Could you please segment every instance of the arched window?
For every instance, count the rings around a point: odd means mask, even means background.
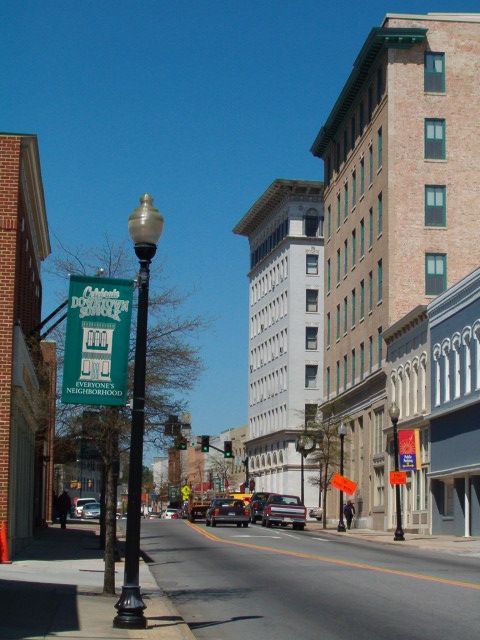
[[[271,461],[271,457],[269,453],[267,456],[267,466],[270,467],[271,467],[272,462]]]
[[[447,337],[442,343],[442,353],[444,357],[444,402],[449,402],[450,400],[451,377],[450,370],[450,352],[451,346],[450,341]]]
[[[459,333],[455,333],[452,338],[452,345],[454,357],[454,398],[460,398],[460,355],[461,341],[461,337]]]
[[[390,399],[391,403],[396,403],[396,372],[392,370],[391,376],[391,380]]]
[[[409,361],[405,365],[405,417],[408,417],[410,414],[410,408],[411,378],[411,365]]]
[[[473,332],[475,339],[476,360],[475,358],[476,366],[476,371],[475,375],[476,381],[476,390],[480,389],[480,320],[476,320],[473,326]]]
[[[423,413],[426,409],[426,402],[427,380],[427,356],[426,352],[423,352],[420,357],[420,380],[419,384],[420,388],[420,409]]]
[[[283,464],[284,461],[283,456],[283,452],[281,451],[279,451],[279,463],[282,464]]]
[[[275,451],[273,454],[273,465],[277,465],[277,457]]]
[[[465,347],[465,376],[464,393],[468,395],[471,391],[471,379],[472,375],[471,356],[471,342],[472,332],[470,327],[465,327],[462,333],[462,342]]]
[[[397,370],[397,389],[396,396],[397,398],[396,403],[400,411],[400,418],[404,418],[403,399],[403,380],[404,374],[402,365]]]
[[[433,349],[433,357],[435,365],[435,406],[439,406],[441,403],[441,388],[440,390],[441,382],[440,362],[441,352],[441,348],[440,344],[436,344]]]
[[[315,208],[311,208],[306,211],[304,222],[304,235],[308,237],[315,237],[323,235],[323,217],[320,216]]]
[[[418,413],[418,404],[419,382],[419,361],[418,357],[415,357],[412,363],[412,397],[413,403],[412,408],[412,412],[414,415]]]

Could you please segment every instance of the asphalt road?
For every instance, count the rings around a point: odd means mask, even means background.
[[[142,521],[142,547],[153,560],[151,570],[158,584],[168,594],[196,637],[203,640],[233,640],[259,638],[263,640],[345,640],[371,640],[376,637],[385,640],[478,640],[480,632],[480,560],[425,552],[419,550],[359,541],[316,532],[294,532],[290,529],[266,529],[258,525],[243,530],[229,525],[207,528],[202,522],[191,525],[185,521]]]

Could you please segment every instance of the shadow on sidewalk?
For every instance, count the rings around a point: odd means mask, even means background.
[[[0,621],[0,637],[4,640],[20,640],[30,637],[42,637],[48,634],[55,634],[67,631],[74,631],[80,629],[77,605],[77,586],[58,584],[53,585],[42,583],[8,580],[0,579],[0,599],[2,603]]]
[[[62,529],[58,526],[51,526],[47,528],[37,530],[34,539],[31,544],[24,548],[13,558],[14,562],[25,560],[48,560],[91,559],[99,558],[103,557],[103,552],[99,546],[99,538],[93,528],[85,529],[80,527],[74,528],[68,528],[68,524],[66,529]]]

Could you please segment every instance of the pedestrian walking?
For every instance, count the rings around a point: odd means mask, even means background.
[[[69,495],[67,491],[63,490],[62,494],[57,498],[57,502],[56,506],[62,530],[66,528],[66,523],[67,515],[71,508],[71,500]]]
[[[355,508],[351,500],[348,500],[346,504],[345,505],[343,510],[347,525],[347,529],[351,530],[351,526],[353,518],[355,514]]]

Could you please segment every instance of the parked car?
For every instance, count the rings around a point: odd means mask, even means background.
[[[87,503],[83,506],[82,511],[82,518],[91,519],[100,517],[101,507],[100,503],[96,502]]]
[[[314,518],[318,521],[321,521],[323,516],[323,509],[320,507],[315,507],[311,509],[310,508],[309,514],[308,514],[310,518]]]
[[[262,526],[271,527],[273,524],[285,526],[291,524],[293,529],[303,530],[306,523],[306,509],[301,500],[298,496],[272,493],[269,497],[265,505],[262,520]]]
[[[73,498],[73,516],[77,518],[81,518],[83,509],[86,504],[97,503],[97,499],[90,497],[92,498]]]
[[[236,524],[237,527],[248,527],[249,521],[249,510],[242,500],[238,500],[233,498],[214,498],[206,512],[206,526],[210,526],[215,527],[219,523],[225,523]]]
[[[250,523],[255,524],[257,520],[261,520],[263,515],[264,506],[270,494],[269,492],[257,492],[252,494],[249,509]]]
[[[162,513],[162,518],[165,519],[178,519],[180,516],[178,509],[172,508],[167,508],[163,514]]]

